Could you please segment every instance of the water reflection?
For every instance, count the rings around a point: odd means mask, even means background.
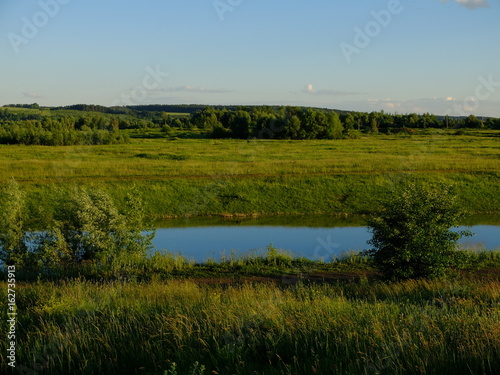
[[[312,259],[322,259],[326,261],[347,251],[360,251],[368,248],[367,242],[371,236],[367,228],[362,226],[365,220],[361,217],[338,218],[315,216],[302,216],[300,217],[248,219],[242,220],[224,220],[217,218],[199,220],[187,219],[175,220],[157,224],[158,228],[154,244],[156,249],[162,249],[181,254],[196,261],[204,261],[209,258],[218,259],[233,252],[244,255],[250,252],[262,252],[271,243],[277,248],[285,249],[297,256]],[[466,223],[472,227],[463,226],[457,230],[470,229],[477,235],[473,237],[463,238],[460,242],[461,246],[476,249],[500,249],[500,219],[497,215],[490,217],[477,217],[475,222],[471,221]]]

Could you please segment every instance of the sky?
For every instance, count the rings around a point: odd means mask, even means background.
[[[494,0],[134,0],[0,0],[0,104],[36,102],[45,107],[76,104],[125,105],[157,104],[296,105],[360,111],[385,111],[391,113],[429,113],[461,116],[470,114],[500,117],[500,0]]]

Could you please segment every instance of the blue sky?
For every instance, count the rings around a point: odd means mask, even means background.
[[[0,104],[37,102],[49,106],[83,103],[107,105],[142,104],[261,104],[302,105],[364,111],[383,110],[393,113],[430,112],[435,114],[500,116],[500,5],[498,0],[311,0],[114,0],[1,0],[0,8]]]

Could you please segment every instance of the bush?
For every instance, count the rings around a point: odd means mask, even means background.
[[[120,213],[109,195],[99,189],[76,189],[63,201],[59,201],[55,217],[50,220],[49,227],[42,231],[26,225],[25,196],[16,182],[12,181],[0,196],[1,205],[0,218],[0,260],[8,264],[15,264],[27,271],[51,273],[57,270],[87,263],[95,264],[102,271],[120,274],[133,263],[139,264],[152,248],[152,242],[155,232],[143,233],[145,218],[143,204],[132,191],[126,198],[126,209]]]
[[[16,181],[10,180],[0,198],[0,260],[8,265],[18,264],[22,264],[27,261],[28,254],[27,238],[25,228],[26,219],[25,194],[21,190]]]
[[[371,218],[368,223],[372,233],[372,239],[368,242],[375,247],[368,252],[373,258],[375,264],[387,279],[429,278],[442,275],[450,267],[455,265],[458,239],[465,235],[471,235],[467,232],[456,232],[449,230],[456,226],[463,213],[456,204],[456,198],[451,192],[449,186],[444,186],[440,189],[432,189],[411,184],[402,193],[387,204],[379,216]]]

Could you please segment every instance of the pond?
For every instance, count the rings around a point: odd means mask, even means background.
[[[240,255],[264,253],[267,246],[271,244],[276,248],[283,249],[297,257],[328,261],[350,251],[361,251],[369,248],[368,241],[371,235],[362,218],[357,217],[345,219],[320,216],[287,217],[240,220],[206,219],[180,219],[157,223],[157,229],[154,245],[156,250],[165,250],[182,255],[186,258],[201,262],[211,259],[219,260],[232,254]],[[500,216],[482,216],[472,218],[457,230],[469,229],[476,235],[462,238],[459,243],[465,248],[494,250],[500,248]]]

